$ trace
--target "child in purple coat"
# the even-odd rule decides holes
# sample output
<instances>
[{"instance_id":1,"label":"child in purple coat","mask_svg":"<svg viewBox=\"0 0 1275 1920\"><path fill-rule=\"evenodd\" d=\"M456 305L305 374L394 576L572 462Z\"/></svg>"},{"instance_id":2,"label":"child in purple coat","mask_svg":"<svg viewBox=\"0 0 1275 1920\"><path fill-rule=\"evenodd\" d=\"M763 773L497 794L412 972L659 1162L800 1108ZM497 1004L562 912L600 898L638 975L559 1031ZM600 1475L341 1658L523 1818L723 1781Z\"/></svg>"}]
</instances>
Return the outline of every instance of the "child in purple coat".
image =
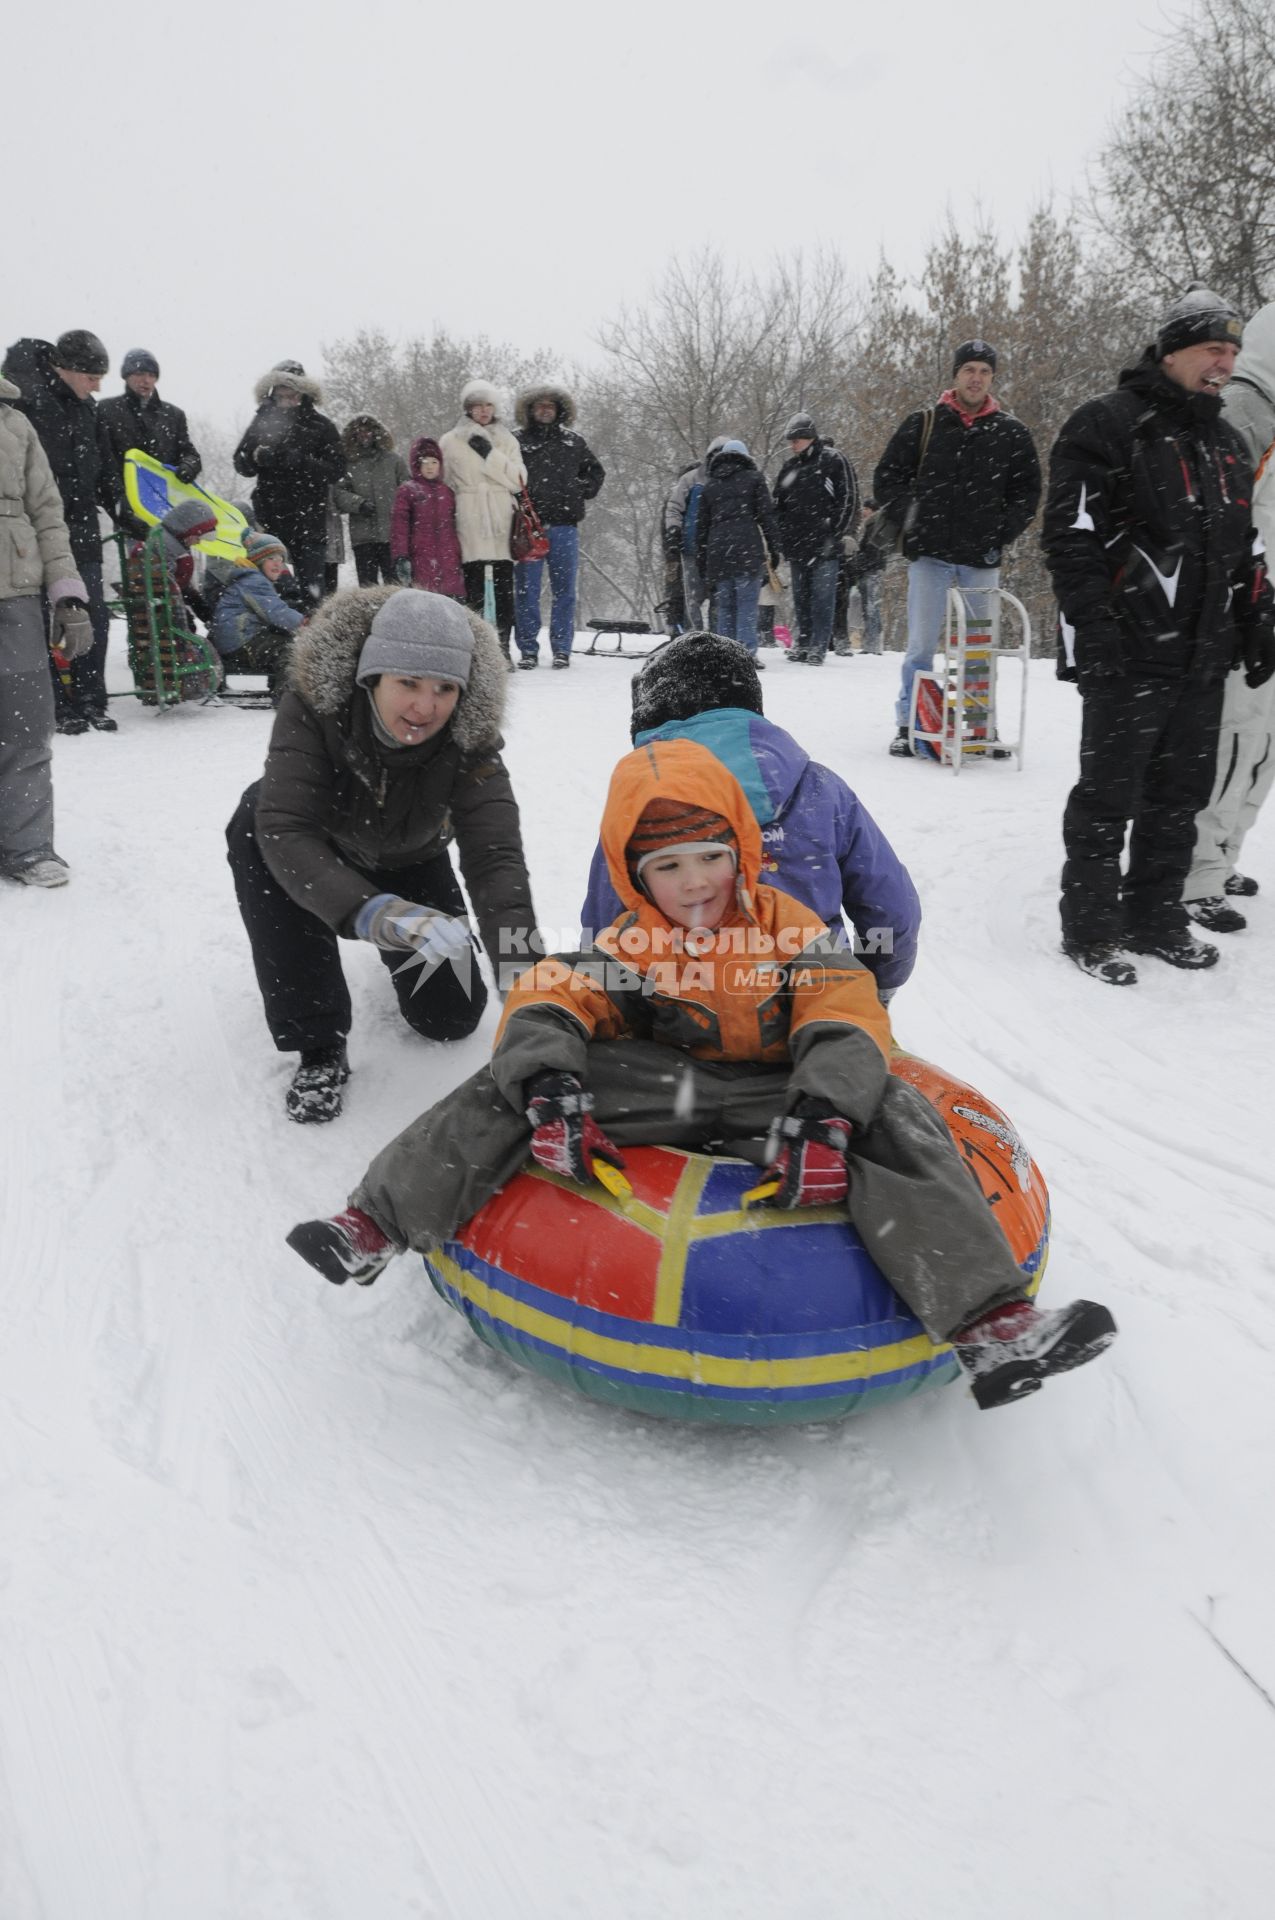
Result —
<instances>
[{"instance_id":1,"label":"child in purple coat","mask_svg":"<svg viewBox=\"0 0 1275 1920\"><path fill-rule=\"evenodd\" d=\"M411 478L400 486L395 497L391 523L391 556L398 579L404 584L460 600L465 597L460 548L456 530L454 493L442 478L442 454L438 441L423 435L412 442L409 459Z\"/></svg>"}]
</instances>

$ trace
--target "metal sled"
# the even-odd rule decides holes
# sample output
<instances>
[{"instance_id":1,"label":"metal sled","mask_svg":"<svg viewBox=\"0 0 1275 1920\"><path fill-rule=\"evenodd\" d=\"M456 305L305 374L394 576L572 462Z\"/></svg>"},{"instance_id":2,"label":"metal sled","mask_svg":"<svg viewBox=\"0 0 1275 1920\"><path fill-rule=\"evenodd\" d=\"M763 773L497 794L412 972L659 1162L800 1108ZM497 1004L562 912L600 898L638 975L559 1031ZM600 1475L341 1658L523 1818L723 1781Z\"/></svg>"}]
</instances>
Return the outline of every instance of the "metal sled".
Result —
<instances>
[{"instance_id":1,"label":"metal sled","mask_svg":"<svg viewBox=\"0 0 1275 1920\"><path fill-rule=\"evenodd\" d=\"M1023 769L1031 634L1028 611L1017 597L1000 587L980 590L991 602L990 620L970 623L963 591L953 588L947 596L941 653L932 672L920 672L914 677L908 734L910 747L917 757L935 759L958 774L966 758L1012 759ZM1010 739L1000 732L998 721L998 674L1002 661L1017 662L1020 672L1016 736ZM1003 615L1008 608L1017 638L1012 644L1005 640Z\"/></svg>"},{"instance_id":2,"label":"metal sled","mask_svg":"<svg viewBox=\"0 0 1275 1920\"><path fill-rule=\"evenodd\" d=\"M592 618L585 623L594 636L588 647L582 650L584 655L602 658L645 658L650 649L629 649L624 646L625 636L653 636L656 632L647 621L617 618ZM615 646L606 652L598 653L598 640L608 636L614 636Z\"/></svg>"},{"instance_id":3,"label":"metal sled","mask_svg":"<svg viewBox=\"0 0 1275 1920\"><path fill-rule=\"evenodd\" d=\"M211 704L227 701L250 707L270 703L258 690L230 691L224 683L222 663L210 641L187 627L185 606L169 572L162 528L152 527L137 553L129 554L124 535L116 535L121 561L119 606L128 626L128 660L135 684L131 692L111 697L134 697L162 712L187 701Z\"/></svg>"}]
</instances>

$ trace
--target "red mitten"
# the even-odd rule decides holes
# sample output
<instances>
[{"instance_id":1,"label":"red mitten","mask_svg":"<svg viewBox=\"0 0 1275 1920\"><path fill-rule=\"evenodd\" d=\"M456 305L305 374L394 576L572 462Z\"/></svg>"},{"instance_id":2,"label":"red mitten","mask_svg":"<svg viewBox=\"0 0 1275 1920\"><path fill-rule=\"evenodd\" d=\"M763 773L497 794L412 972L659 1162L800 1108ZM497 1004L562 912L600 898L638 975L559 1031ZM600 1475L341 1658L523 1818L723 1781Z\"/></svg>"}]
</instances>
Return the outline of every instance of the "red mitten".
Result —
<instances>
[{"instance_id":1,"label":"red mitten","mask_svg":"<svg viewBox=\"0 0 1275 1920\"><path fill-rule=\"evenodd\" d=\"M625 1165L622 1155L592 1118L592 1098L575 1074L547 1071L533 1077L523 1089L527 1098L526 1116L533 1128L530 1150L537 1163L550 1172L586 1184L595 1178L592 1164L594 1157L620 1169Z\"/></svg>"},{"instance_id":2,"label":"red mitten","mask_svg":"<svg viewBox=\"0 0 1275 1920\"><path fill-rule=\"evenodd\" d=\"M788 1208L835 1205L846 1200L849 1180L846 1155L853 1128L851 1123L833 1112L828 1102L810 1096L801 1101L795 1111L774 1123L771 1137L782 1145L767 1171L768 1180L779 1180L778 1190L766 1198L766 1205Z\"/></svg>"}]
</instances>

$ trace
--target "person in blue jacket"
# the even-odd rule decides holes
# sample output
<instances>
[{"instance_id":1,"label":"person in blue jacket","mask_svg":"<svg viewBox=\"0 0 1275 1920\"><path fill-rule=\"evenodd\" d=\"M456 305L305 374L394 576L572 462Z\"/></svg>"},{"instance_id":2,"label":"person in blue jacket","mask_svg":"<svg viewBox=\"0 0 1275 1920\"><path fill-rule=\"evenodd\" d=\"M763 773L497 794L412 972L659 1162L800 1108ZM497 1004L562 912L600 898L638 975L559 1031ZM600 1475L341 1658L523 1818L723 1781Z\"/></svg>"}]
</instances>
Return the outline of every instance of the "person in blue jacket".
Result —
<instances>
[{"instance_id":1,"label":"person in blue jacket","mask_svg":"<svg viewBox=\"0 0 1275 1920\"><path fill-rule=\"evenodd\" d=\"M883 1003L907 980L915 964L921 915L920 901L909 874L862 802L835 772L812 760L788 732L764 718L760 681L752 658L736 641L701 632L682 635L655 650L633 680L631 734L635 747L656 739L689 738L707 747L739 780L762 830L764 880L814 910L832 929L840 926L843 911L854 931L856 951L873 974ZM594 852L581 920L583 928L607 927L622 912L600 846Z\"/></svg>"},{"instance_id":2,"label":"person in blue jacket","mask_svg":"<svg viewBox=\"0 0 1275 1920\"><path fill-rule=\"evenodd\" d=\"M282 542L266 532L254 531L245 535L244 546L250 564L237 569L218 595L210 626L210 638L230 673L265 673L272 696L281 688L287 662L288 642L306 616L280 592L280 582L287 576L288 556Z\"/></svg>"}]
</instances>

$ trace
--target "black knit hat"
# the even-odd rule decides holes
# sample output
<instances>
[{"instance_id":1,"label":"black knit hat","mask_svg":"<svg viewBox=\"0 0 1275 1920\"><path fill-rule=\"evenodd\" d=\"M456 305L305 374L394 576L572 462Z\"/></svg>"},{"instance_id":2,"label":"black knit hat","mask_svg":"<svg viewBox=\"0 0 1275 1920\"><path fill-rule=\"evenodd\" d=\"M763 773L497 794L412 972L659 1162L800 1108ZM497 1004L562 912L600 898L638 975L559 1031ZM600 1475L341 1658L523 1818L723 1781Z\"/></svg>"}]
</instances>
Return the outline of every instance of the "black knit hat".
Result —
<instances>
[{"instance_id":1,"label":"black knit hat","mask_svg":"<svg viewBox=\"0 0 1275 1920\"><path fill-rule=\"evenodd\" d=\"M816 423L810 414L803 411L793 415L786 424L784 431L784 438L789 441L799 438L813 440L819 437Z\"/></svg>"},{"instance_id":2,"label":"black knit hat","mask_svg":"<svg viewBox=\"0 0 1275 1920\"><path fill-rule=\"evenodd\" d=\"M987 342L981 339L975 338L959 345L954 352L952 371L953 378L963 364L974 361L985 362L995 373L997 364L997 355L995 349Z\"/></svg>"},{"instance_id":3,"label":"black knit hat","mask_svg":"<svg viewBox=\"0 0 1275 1920\"><path fill-rule=\"evenodd\" d=\"M672 721L688 719L701 712L724 707L742 708L760 715L763 711L761 685L757 670L747 650L734 640L706 632L689 632L670 641L654 651L631 683L632 714L631 738Z\"/></svg>"},{"instance_id":4,"label":"black knit hat","mask_svg":"<svg viewBox=\"0 0 1275 1920\"><path fill-rule=\"evenodd\" d=\"M1193 283L1173 304L1163 318L1157 335L1156 352L1160 359L1185 347L1210 341L1229 342L1240 345L1243 333L1243 317L1226 299L1198 283Z\"/></svg>"},{"instance_id":5,"label":"black knit hat","mask_svg":"<svg viewBox=\"0 0 1275 1920\"><path fill-rule=\"evenodd\" d=\"M145 349L137 348L127 351L121 364L120 377L126 380L135 374L144 373L153 375L157 380L160 376L160 366L154 355Z\"/></svg>"},{"instance_id":6,"label":"black knit hat","mask_svg":"<svg viewBox=\"0 0 1275 1920\"><path fill-rule=\"evenodd\" d=\"M109 370L109 357L101 340L93 332L83 329L72 329L59 336L54 348L54 366L60 369L88 374L105 375Z\"/></svg>"}]
</instances>

